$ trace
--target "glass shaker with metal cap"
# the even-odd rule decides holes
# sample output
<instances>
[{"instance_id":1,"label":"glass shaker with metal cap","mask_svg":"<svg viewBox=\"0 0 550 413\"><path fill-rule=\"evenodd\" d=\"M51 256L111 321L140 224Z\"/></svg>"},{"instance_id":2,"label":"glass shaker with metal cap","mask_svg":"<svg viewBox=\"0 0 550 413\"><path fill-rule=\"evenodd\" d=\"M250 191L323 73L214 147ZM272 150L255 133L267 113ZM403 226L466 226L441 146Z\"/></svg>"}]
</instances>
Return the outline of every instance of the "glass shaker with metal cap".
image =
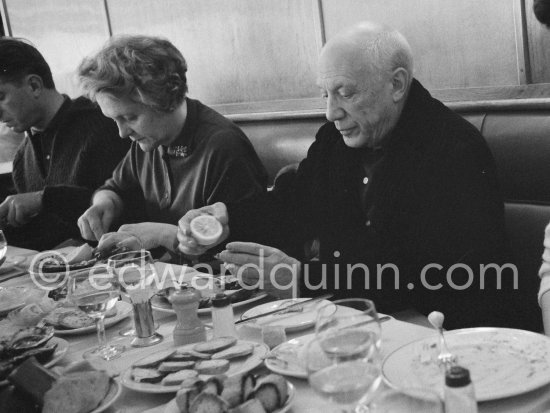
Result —
<instances>
[{"instance_id":1,"label":"glass shaker with metal cap","mask_svg":"<svg viewBox=\"0 0 550 413\"><path fill-rule=\"evenodd\" d=\"M474 388L470 378L469 370L460 366L454 366L450 367L446 372L445 379L445 413L477 413L478 411Z\"/></svg>"},{"instance_id":2,"label":"glass shaker with metal cap","mask_svg":"<svg viewBox=\"0 0 550 413\"><path fill-rule=\"evenodd\" d=\"M212 317L214 333L214 337L219 337L228 336L237 337L234 319L234 315L231 302L229 297L223 293L218 293L212 301Z\"/></svg>"},{"instance_id":3,"label":"glass shaker with metal cap","mask_svg":"<svg viewBox=\"0 0 550 413\"><path fill-rule=\"evenodd\" d=\"M201 296L200 292L195 289L184 284L178 288L168 297L176 313L177 321L173 333L174 344L178 346L207 340L205 326L199 318L197 312Z\"/></svg>"}]
</instances>

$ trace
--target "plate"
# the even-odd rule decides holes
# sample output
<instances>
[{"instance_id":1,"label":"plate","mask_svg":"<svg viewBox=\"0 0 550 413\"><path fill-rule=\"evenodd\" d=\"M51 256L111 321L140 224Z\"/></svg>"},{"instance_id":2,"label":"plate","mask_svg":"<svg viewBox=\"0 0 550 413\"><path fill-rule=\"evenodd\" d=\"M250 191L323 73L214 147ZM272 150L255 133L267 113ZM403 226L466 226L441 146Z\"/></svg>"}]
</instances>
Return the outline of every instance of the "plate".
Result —
<instances>
[{"instance_id":1,"label":"plate","mask_svg":"<svg viewBox=\"0 0 550 413\"><path fill-rule=\"evenodd\" d=\"M295 388L293 384L287 381L288 395L287 399L284 405L279 409L272 412L274 413L284 413L288 411L291 407L295 397ZM175 398L169 402L169 403L165 405L164 410L160 409L159 408L159 412L167 413L181 413L176 403ZM143 412L146 413L148 412Z\"/></svg>"},{"instance_id":2,"label":"plate","mask_svg":"<svg viewBox=\"0 0 550 413\"><path fill-rule=\"evenodd\" d=\"M162 302L157 295L151 301L153 309L163 313L176 314L172 307L168 302ZM262 299L268 295L265 293L255 293L253 296L245 300L232 303L233 309ZM206 308L202 308L197 310L198 314L211 314L211 307Z\"/></svg>"},{"instance_id":3,"label":"plate","mask_svg":"<svg viewBox=\"0 0 550 413\"><path fill-rule=\"evenodd\" d=\"M477 400L482 401L494 400L517 395L536 389L550 382L550 337L528 331L503 328L472 328L451 331L444 333L450 351L458 356L458 364L469 369L474 386ZM439 337L435 336L416 341L403 346L388 355L383 363L382 370L384 376L390 385L401 387L411 386L433 388L443 391L443 373L437 364L437 356L439 352Z\"/></svg>"},{"instance_id":4,"label":"plate","mask_svg":"<svg viewBox=\"0 0 550 413\"><path fill-rule=\"evenodd\" d=\"M269 357L265 359L265 364L267 368L275 373L287 376L305 379L307 379L307 372L303 363L304 358L303 353L305 346L316 336L313 334L309 334L285 342L277 346L269 353Z\"/></svg>"},{"instance_id":5,"label":"plate","mask_svg":"<svg viewBox=\"0 0 550 413\"><path fill-rule=\"evenodd\" d=\"M43 364L44 367L48 368L53 366L62 359L67 352L69 347L69 343L65 340L61 338L56 337L52 337L48 342L48 344L53 343L58 345L52 357L48 362ZM0 387L4 386L9 383L6 379L0 382Z\"/></svg>"},{"instance_id":6,"label":"plate","mask_svg":"<svg viewBox=\"0 0 550 413\"><path fill-rule=\"evenodd\" d=\"M108 393L98 407L89 413L99 413L104 411L114 404L114 403L120 396L122 392L122 386L115 380L111 378L110 383L110 387Z\"/></svg>"},{"instance_id":7,"label":"plate","mask_svg":"<svg viewBox=\"0 0 550 413\"><path fill-rule=\"evenodd\" d=\"M25 298L28 292L32 288L21 286L16 287L1 288L0 292L0 316L3 316L14 310L18 309L26 305L25 302ZM9 300L5 300L4 294L9 294L10 294Z\"/></svg>"},{"instance_id":8,"label":"plate","mask_svg":"<svg viewBox=\"0 0 550 413\"><path fill-rule=\"evenodd\" d=\"M330 301L322 300L306 305L303 312L291 312L283 314L277 314L263 317L257 320L252 321L258 324L262 325L283 326L286 332L293 332L302 330L313 326L315 323L319 306L329 303ZM293 304L309 300L308 298L301 298L297 299L285 299L259 305L243 313L241 317L242 320L286 307Z\"/></svg>"},{"instance_id":9,"label":"plate","mask_svg":"<svg viewBox=\"0 0 550 413\"><path fill-rule=\"evenodd\" d=\"M24 256L7 256L4 262L0 267L0 275L2 275L14 269L18 266L25 263L26 259Z\"/></svg>"},{"instance_id":10,"label":"plate","mask_svg":"<svg viewBox=\"0 0 550 413\"><path fill-rule=\"evenodd\" d=\"M118 301L116 304L117 310L117 314L112 317L106 317L104 321L105 329L121 321L126 318L131 314L133 309L131 304L123 301ZM77 335L96 332L96 328L95 324L90 326L80 328L72 329L54 329L54 334L61 336L66 336Z\"/></svg>"},{"instance_id":11,"label":"plate","mask_svg":"<svg viewBox=\"0 0 550 413\"><path fill-rule=\"evenodd\" d=\"M262 364L264 358L269 351L268 347L265 344L242 340L238 340L236 344L243 343L247 343L253 345L254 349L252 354L245 358L230 359L230 369L224 374L227 376L231 376L248 372ZM125 371L121 377L121 382L124 386L136 391L147 393L175 393L180 387L180 385L172 386L165 386L161 384L143 383L137 383L132 378L132 367L131 367ZM191 344L179 347L180 349L192 348L196 343Z\"/></svg>"}]
</instances>

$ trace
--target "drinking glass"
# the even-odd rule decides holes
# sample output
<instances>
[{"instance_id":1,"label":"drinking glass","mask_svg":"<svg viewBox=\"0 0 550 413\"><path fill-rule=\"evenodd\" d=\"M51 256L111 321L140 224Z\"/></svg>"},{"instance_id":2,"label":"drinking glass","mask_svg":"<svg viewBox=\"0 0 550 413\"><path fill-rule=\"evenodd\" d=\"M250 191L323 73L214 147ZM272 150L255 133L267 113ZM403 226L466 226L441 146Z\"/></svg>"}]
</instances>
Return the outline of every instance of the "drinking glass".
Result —
<instances>
[{"instance_id":1,"label":"drinking glass","mask_svg":"<svg viewBox=\"0 0 550 413\"><path fill-rule=\"evenodd\" d=\"M119 298L119 293L118 288L114 285L106 274L102 277L93 277L86 273L73 274L69 276L67 290L69 300L78 308L94 319L96 323L98 342L98 348L87 351L82 356L87 359L99 357L104 360L111 360L118 357L125 350L123 346L118 345L114 346L107 343L105 332L104 321L106 312L114 307Z\"/></svg>"},{"instance_id":2,"label":"drinking glass","mask_svg":"<svg viewBox=\"0 0 550 413\"><path fill-rule=\"evenodd\" d=\"M362 406L356 406L361 400L366 401L376 390L381 381L380 367L381 363L380 356L381 329L376 310L373 302L365 299L345 299L330 303L320 308L317 318L315 338L306 346L306 367L310 384L314 390L334 404L338 406L337 411L362 411Z\"/></svg>"},{"instance_id":3,"label":"drinking glass","mask_svg":"<svg viewBox=\"0 0 550 413\"><path fill-rule=\"evenodd\" d=\"M438 393L433 390L424 388L402 388L398 389L388 389L378 394L369 405L368 413L407 413L412 412L435 413L444 413L444 404Z\"/></svg>"},{"instance_id":4,"label":"drinking glass","mask_svg":"<svg viewBox=\"0 0 550 413\"><path fill-rule=\"evenodd\" d=\"M0 230L0 266L4 262L6 253L7 251L7 241L4 234L2 230Z\"/></svg>"},{"instance_id":5,"label":"drinking glass","mask_svg":"<svg viewBox=\"0 0 550 413\"><path fill-rule=\"evenodd\" d=\"M107 266L114 283L118 286L119 290L128 297L133 307L133 316L135 333L135 337L131 343L132 346L141 347L149 346L160 342L164 338L156 332L150 300L156 294L155 282L157 279L157 274L153 259L149 251L142 250L119 253L109 258Z\"/></svg>"}]
</instances>

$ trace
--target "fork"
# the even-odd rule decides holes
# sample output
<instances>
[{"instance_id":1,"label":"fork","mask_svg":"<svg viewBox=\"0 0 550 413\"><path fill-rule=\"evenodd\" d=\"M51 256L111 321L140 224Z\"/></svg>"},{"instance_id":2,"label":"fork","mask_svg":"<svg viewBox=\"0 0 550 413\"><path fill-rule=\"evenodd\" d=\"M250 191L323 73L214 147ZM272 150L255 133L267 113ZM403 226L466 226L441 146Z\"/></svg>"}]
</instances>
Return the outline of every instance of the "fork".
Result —
<instances>
[{"instance_id":1,"label":"fork","mask_svg":"<svg viewBox=\"0 0 550 413\"><path fill-rule=\"evenodd\" d=\"M456 355L452 354L449 350L444 336L443 328L444 316L441 312L433 311L428 315L428 319L431 324L434 328L438 330L439 334L440 348L440 352L437 358L439 365L443 365L447 369L456 364L457 359Z\"/></svg>"}]
</instances>

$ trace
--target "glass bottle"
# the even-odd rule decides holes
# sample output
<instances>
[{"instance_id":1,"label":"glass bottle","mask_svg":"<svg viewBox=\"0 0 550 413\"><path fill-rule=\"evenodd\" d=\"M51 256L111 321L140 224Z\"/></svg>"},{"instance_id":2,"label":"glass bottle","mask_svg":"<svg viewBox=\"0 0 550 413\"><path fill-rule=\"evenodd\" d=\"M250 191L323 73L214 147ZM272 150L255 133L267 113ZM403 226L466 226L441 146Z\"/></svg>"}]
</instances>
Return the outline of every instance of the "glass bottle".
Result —
<instances>
[{"instance_id":1,"label":"glass bottle","mask_svg":"<svg viewBox=\"0 0 550 413\"><path fill-rule=\"evenodd\" d=\"M235 326L233 308L229 297L222 293L218 293L212 301L212 322L213 320L214 337L220 337L227 336L238 337Z\"/></svg>"},{"instance_id":2,"label":"glass bottle","mask_svg":"<svg viewBox=\"0 0 550 413\"><path fill-rule=\"evenodd\" d=\"M444 393L445 399L445 413L477 413L478 410L473 383L471 382L469 370L460 366L452 366L446 371L445 380L445 389Z\"/></svg>"}]
</instances>

